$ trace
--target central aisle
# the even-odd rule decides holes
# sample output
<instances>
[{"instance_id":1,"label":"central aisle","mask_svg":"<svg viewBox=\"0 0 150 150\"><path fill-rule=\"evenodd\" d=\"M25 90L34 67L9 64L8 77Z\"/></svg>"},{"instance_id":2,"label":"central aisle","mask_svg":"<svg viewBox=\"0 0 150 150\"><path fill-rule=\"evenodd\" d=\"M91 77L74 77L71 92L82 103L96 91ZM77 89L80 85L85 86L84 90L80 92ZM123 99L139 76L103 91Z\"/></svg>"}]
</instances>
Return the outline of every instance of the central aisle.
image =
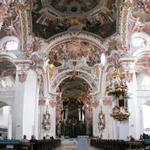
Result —
<instances>
[{"instance_id":1,"label":"central aisle","mask_svg":"<svg viewBox=\"0 0 150 150\"><path fill-rule=\"evenodd\" d=\"M52 150L78 150L77 139L73 138L74 139L66 139L62 140L61 144L62 145ZM89 150L100 150L100 149L90 146L89 145Z\"/></svg>"}]
</instances>

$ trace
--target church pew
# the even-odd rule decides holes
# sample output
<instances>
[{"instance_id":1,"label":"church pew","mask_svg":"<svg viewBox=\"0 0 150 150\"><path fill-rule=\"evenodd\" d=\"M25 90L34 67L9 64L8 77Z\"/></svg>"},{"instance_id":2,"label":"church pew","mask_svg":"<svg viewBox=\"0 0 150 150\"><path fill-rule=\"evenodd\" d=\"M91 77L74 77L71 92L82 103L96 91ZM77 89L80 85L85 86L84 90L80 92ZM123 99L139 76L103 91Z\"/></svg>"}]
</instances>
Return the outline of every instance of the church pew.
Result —
<instances>
[{"instance_id":1,"label":"church pew","mask_svg":"<svg viewBox=\"0 0 150 150\"><path fill-rule=\"evenodd\" d=\"M90 141L92 146L94 146L98 148L100 148L106 150L126 150L126 149L128 146L126 142L122 140L109 140L95 139L91 139L91 141Z\"/></svg>"},{"instance_id":2,"label":"church pew","mask_svg":"<svg viewBox=\"0 0 150 150\"><path fill-rule=\"evenodd\" d=\"M134 150L132 149L137 150L141 148L142 149L149 150L150 148L150 141L128 141L128 142L121 140L109 140L95 139L91 139L91 145L105 150Z\"/></svg>"},{"instance_id":3,"label":"church pew","mask_svg":"<svg viewBox=\"0 0 150 150\"><path fill-rule=\"evenodd\" d=\"M23 142L19 140L0 140L0 149L7 150L7 149L20 150L24 149L25 150L33 150L33 143L29 142Z\"/></svg>"},{"instance_id":4,"label":"church pew","mask_svg":"<svg viewBox=\"0 0 150 150\"><path fill-rule=\"evenodd\" d=\"M33 150L50 150L59 146L60 146L61 142L61 141L57 139L58 140L54 139L50 140L52 139L48 140L31 140L29 141L33 143Z\"/></svg>"},{"instance_id":5,"label":"church pew","mask_svg":"<svg viewBox=\"0 0 150 150\"><path fill-rule=\"evenodd\" d=\"M10 149L17 150L50 150L57 147L58 146L60 146L61 142L60 140L52 139L48 140L31 140L28 142L24 142L20 140L0 140L0 150L5 150L9 149L12 150Z\"/></svg>"}]
</instances>

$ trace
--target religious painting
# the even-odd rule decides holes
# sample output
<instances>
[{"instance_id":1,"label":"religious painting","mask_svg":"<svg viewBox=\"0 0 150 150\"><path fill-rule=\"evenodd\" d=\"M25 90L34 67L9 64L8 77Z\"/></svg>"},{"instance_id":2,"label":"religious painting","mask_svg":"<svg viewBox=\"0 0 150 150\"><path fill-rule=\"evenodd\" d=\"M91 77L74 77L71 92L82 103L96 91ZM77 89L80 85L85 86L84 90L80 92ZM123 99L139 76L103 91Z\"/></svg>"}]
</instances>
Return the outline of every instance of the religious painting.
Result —
<instances>
[{"instance_id":1,"label":"religious painting","mask_svg":"<svg viewBox=\"0 0 150 150\"><path fill-rule=\"evenodd\" d=\"M132 3L133 6L132 11L133 16L140 19L140 21L144 21L149 22L150 20L150 4L149 0L142 0L144 1L138 0L134 0Z\"/></svg>"},{"instance_id":2,"label":"religious painting","mask_svg":"<svg viewBox=\"0 0 150 150\"><path fill-rule=\"evenodd\" d=\"M43 0L50 6L51 6L56 10L62 13L72 13L74 14L85 13L91 10L97 6L100 1L103 1L101 0L81 0L83 1L75 0L68 0L70 1L66 0Z\"/></svg>"},{"instance_id":3,"label":"religious painting","mask_svg":"<svg viewBox=\"0 0 150 150\"><path fill-rule=\"evenodd\" d=\"M69 98L74 99L79 99L83 102L85 101L87 94L89 90L89 86L87 82L84 80L80 78L76 77L72 77L65 79L60 85L59 87L60 91L61 93L62 91L62 99L64 100ZM64 103L66 102L65 100Z\"/></svg>"},{"instance_id":4,"label":"religious painting","mask_svg":"<svg viewBox=\"0 0 150 150\"><path fill-rule=\"evenodd\" d=\"M17 37L20 41L21 44L22 36L21 27L21 23L20 19L21 19L19 12L21 7L26 7L17 0L14 1L3 1L0 5L0 14L3 14L0 17L0 21L1 25L0 30L0 38L3 38L5 36L13 36Z\"/></svg>"},{"instance_id":5,"label":"religious painting","mask_svg":"<svg viewBox=\"0 0 150 150\"><path fill-rule=\"evenodd\" d=\"M31 14L32 14L32 30L35 35L36 36L41 37L45 39L48 39L53 36L59 33L67 31L75 27L79 27L81 30L90 32L95 34L103 38L106 38L116 33L117 19L117 14L118 10L116 8L115 4L115 0L111 1L113 2L107 1L107 3L102 0L98 2L98 0L91 1L89 0L89 4L88 5L86 1L73 1L75 2L70 1L65 5L67 1L63 1L58 3L55 3L58 1L47 1L43 4L41 0L35 0L37 1L33 1L33 6ZM100 10L96 12L92 12L92 8L96 7L96 5L100 7L100 8L103 6L108 8L104 9L100 9ZM88 14L84 15L83 16L84 12L91 12ZM104 6L104 2L105 4L107 6ZM71 6L68 5L70 4Z\"/></svg>"},{"instance_id":6,"label":"religious painting","mask_svg":"<svg viewBox=\"0 0 150 150\"><path fill-rule=\"evenodd\" d=\"M67 61L72 59L73 60L79 60L83 58L85 58L88 65L92 67L93 66L101 62L101 58L102 51L96 46L88 42L79 40L71 40L73 41L68 41L58 45L52 48L49 54L49 64L53 64L52 63L57 67L61 66L63 61ZM74 64L75 66L75 62L73 62Z\"/></svg>"}]
</instances>

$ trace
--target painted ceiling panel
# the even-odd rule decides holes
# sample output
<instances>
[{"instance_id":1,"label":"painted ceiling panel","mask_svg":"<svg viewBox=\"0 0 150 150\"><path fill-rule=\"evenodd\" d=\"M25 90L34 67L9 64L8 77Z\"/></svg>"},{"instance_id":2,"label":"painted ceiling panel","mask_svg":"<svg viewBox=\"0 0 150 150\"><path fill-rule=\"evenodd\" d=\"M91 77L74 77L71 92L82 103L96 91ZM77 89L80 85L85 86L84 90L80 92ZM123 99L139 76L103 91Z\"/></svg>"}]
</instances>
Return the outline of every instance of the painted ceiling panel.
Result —
<instances>
[{"instance_id":1,"label":"painted ceiling panel","mask_svg":"<svg viewBox=\"0 0 150 150\"><path fill-rule=\"evenodd\" d=\"M68 41L58 45L52 48L49 54L49 63L53 63L56 67L61 65L63 60L65 61L72 60L79 60L83 58L83 57L85 58L88 65L90 66L94 66L96 64L101 62L100 58L101 56L102 50L101 52L100 48L99 48L92 44L88 42L84 41L76 40L71 40L73 41Z\"/></svg>"},{"instance_id":2,"label":"painted ceiling panel","mask_svg":"<svg viewBox=\"0 0 150 150\"><path fill-rule=\"evenodd\" d=\"M51 6L55 9L63 13L84 13L89 11L96 7L99 3L99 2L103 0L45 0L46 3Z\"/></svg>"},{"instance_id":3,"label":"painted ceiling panel","mask_svg":"<svg viewBox=\"0 0 150 150\"><path fill-rule=\"evenodd\" d=\"M68 78L63 81L60 85L59 88L62 93L63 97L62 95L63 99L72 98L76 99L81 98L86 98L83 96L87 95L89 87L89 86L86 81L80 78L74 77L76 78Z\"/></svg>"},{"instance_id":4,"label":"painted ceiling panel","mask_svg":"<svg viewBox=\"0 0 150 150\"><path fill-rule=\"evenodd\" d=\"M32 17L32 29L34 34L39 37L46 39L50 38L50 37L62 32L67 31L75 27L78 27L79 29L93 33L101 37L102 38L106 38L116 33L117 17L117 13L118 11L115 5L115 0L111 1L95 0L94 1L88 0L62 0L58 2L57 1L57 0L46 1L42 2L41 0L34 0L33 2ZM94 9L97 5L98 9L99 10L94 10ZM58 14L57 10L62 13ZM90 12L87 14L83 13L85 12Z\"/></svg>"}]
</instances>

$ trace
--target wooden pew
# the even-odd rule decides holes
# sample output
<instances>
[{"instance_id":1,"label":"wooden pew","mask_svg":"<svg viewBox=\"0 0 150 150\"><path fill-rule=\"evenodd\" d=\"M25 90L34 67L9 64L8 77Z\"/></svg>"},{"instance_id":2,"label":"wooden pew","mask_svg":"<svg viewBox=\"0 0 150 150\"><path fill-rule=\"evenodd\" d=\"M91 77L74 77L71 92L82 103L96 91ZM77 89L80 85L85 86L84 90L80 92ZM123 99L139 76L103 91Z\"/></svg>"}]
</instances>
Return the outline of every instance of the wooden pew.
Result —
<instances>
[{"instance_id":1,"label":"wooden pew","mask_svg":"<svg viewBox=\"0 0 150 150\"><path fill-rule=\"evenodd\" d=\"M61 144L61 141L56 139L52 139L54 140L31 140L30 142L34 143L33 144L33 150L50 150L57 147Z\"/></svg>"},{"instance_id":2,"label":"wooden pew","mask_svg":"<svg viewBox=\"0 0 150 150\"><path fill-rule=\"evenodd\" d=\"M139 148L143 148L143 143L140 141L131 141L126 143L130 144L129 145L129 150L135 149L138 150Z\"/></svg>"},{"instance_id":3,"label":"wooden pew","mask_svg":"<svg viewBox=\"0 0 150 150\"><path fill-rule=\"evenodd\" d=\"M30 150L28 149L33 150L33 143L29 142L23 142L19 140L0 140L0 149L5 149L3 150L7 149L20 150L25 148L25 150Z\"/></svg>"}]
</instances>

